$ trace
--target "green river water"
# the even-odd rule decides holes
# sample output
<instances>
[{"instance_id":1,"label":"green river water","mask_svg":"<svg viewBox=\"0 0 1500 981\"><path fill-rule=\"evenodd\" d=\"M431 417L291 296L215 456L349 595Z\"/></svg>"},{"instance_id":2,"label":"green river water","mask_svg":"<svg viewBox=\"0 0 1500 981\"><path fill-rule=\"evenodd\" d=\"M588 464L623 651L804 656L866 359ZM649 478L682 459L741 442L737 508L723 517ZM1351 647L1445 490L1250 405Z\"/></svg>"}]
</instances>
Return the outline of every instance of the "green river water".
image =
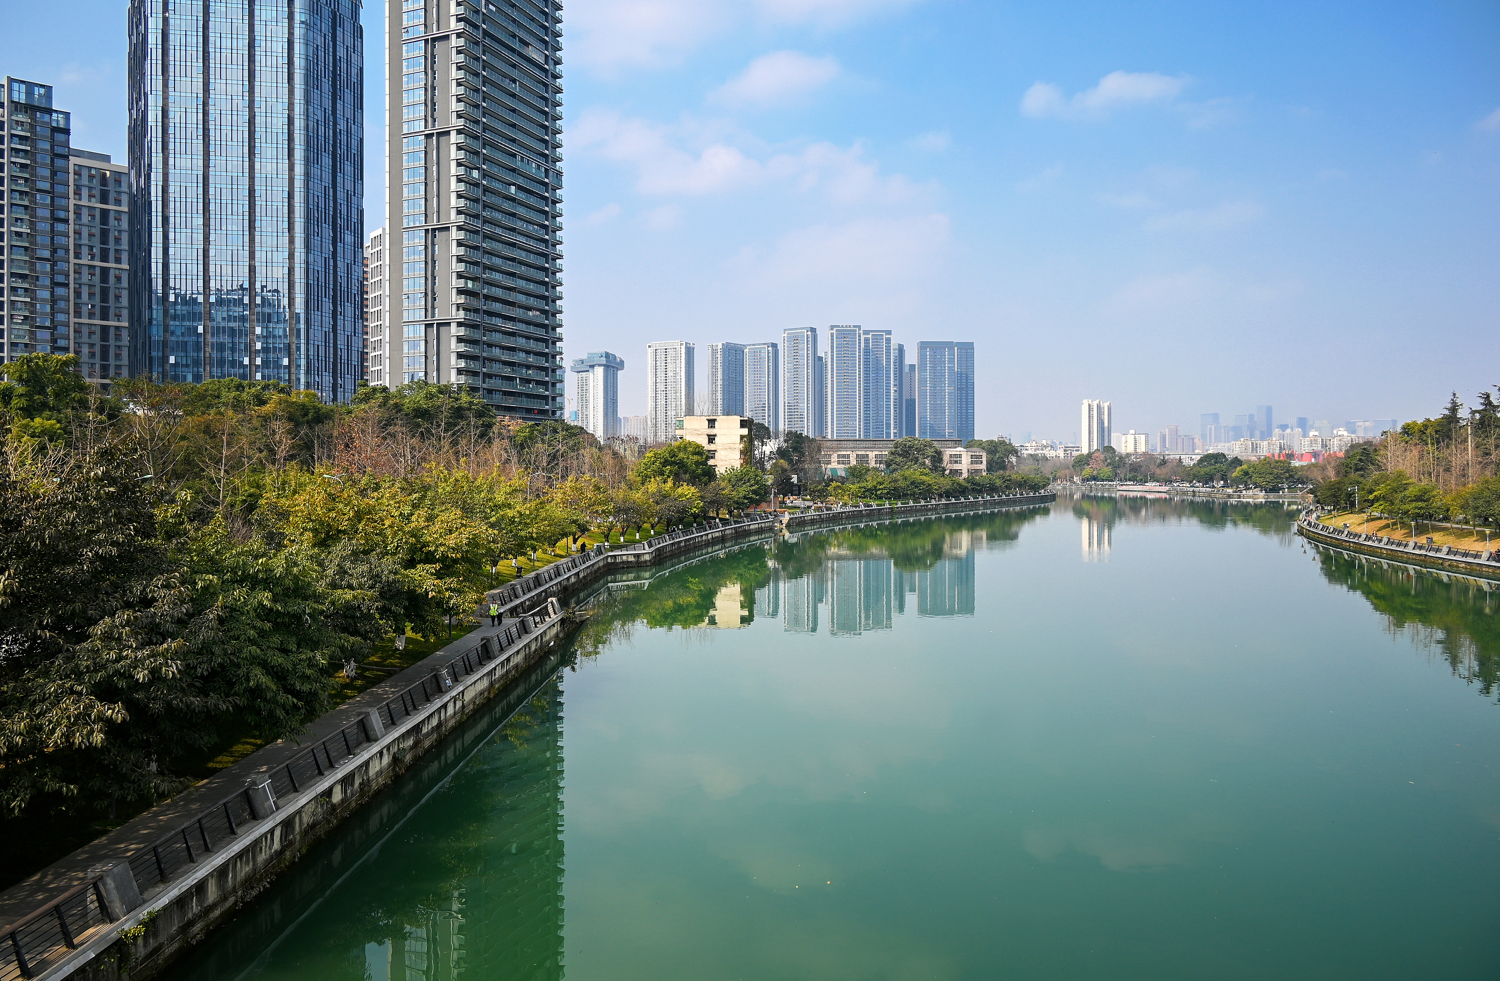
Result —
<instances>
[{"instance_id":1,"label":"green river water","mask_svg":"<svg viewBox=\"0 0 1500 981\"><path fill-rule=\"evenodd\" d=\"M814 534L705 559L639 583L616 583L591 600L595 613L558 664L540 666L511 706L500 702L329 838L173 968L170 981L510 981L514 979L1493 979L1500 975L1500 595L1478 584L1378 565L1304 544L1283 507L1089 499L1033 510Z\"/></svg>"}]
</instances>

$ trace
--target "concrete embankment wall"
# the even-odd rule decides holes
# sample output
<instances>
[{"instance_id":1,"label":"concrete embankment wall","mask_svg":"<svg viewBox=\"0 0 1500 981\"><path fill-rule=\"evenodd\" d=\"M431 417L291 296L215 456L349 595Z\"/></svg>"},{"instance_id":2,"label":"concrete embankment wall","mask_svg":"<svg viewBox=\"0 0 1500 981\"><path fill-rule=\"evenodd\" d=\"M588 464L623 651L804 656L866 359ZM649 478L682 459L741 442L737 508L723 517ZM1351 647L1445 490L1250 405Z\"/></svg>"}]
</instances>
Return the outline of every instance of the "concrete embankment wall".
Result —
<instances>
[{"instance_id":1,"label":"concrete embankment wall","mask_svg":"<svg viewBox=\"0 0 1500 981\"><path fill-rule=\"evenodd\" d=\"M1055 502L1056 494L1049 491L1033 494L1002 495L907 504L854 507L812 511L788 516L784 526L788 533L807 531L822 527L872 521L898 520L909 517L925 517L1034 506Z\"/></svg>"},{"instance_id":2,"label":"concrete embankment wall","mask_svg":"<svg viewBox=\"0 0 1500 981\"><path fill-rule=\"evenodd\" d=\"M574 622L562 611L561 599L612 574L643 569L691 553L774 537L783 527L779 518L771 516L672 533L632 547L587 552L491 593L509 617L521 614L527 629L484 627L311 724L303 746L268 746L201 787L151 811L0 896L10 908L46 912L45 899L108 868L129 879L127 910L72 932L72 946L59 946L25 963L0 951L0 981L77 977L90 981L146 981L163 970L178 954L224 922L317 840L398 778L416 758L431 750L559 646ZM334 738L350 726L363 727L369 738L337 761L330 755L315 779L305 779L290 793L270 793L252 819L231 820L231 836L206 845L165 882L136 885L126 862L171 833L194 838L194 818L237 787L254 786L265 795L265 774L287 765L288 755L307 752L307 743ZM1056 499L1051 493L865 508L844 508L790 517L786 523L799 532L833 525L1030 506ZM433 680L433 698L402 717L382 708L413 684ZM458 671L457 664L477 651L486 652L471 667Z\"/></svg>"},{"instance_id":3,"label":"concrete embankment wall","mask_svg":"<svg viewBox=\"0 0 1500 981\"><path fill-rule=\"evenodd\" d=\"M1485 552L1472 552L1445 546L1430 546L1326 526L1305 516L1298 519L1298 532L1310 540L1348 551L1376 557L1397 563L1425 567L1500 582L1500 550Z\"/></svg>"}]
</instances>

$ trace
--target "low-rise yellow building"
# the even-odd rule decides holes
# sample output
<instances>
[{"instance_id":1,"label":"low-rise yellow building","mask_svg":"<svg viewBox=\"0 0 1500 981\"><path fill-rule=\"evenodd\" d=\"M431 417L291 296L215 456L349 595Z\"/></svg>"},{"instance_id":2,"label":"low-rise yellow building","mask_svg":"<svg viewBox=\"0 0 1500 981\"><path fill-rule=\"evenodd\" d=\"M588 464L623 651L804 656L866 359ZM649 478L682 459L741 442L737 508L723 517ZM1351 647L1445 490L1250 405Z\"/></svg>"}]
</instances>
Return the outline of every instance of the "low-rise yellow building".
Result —
<instances>
[{"instance_id":1,"label":"low-rise yellow building","mask_svg":"<svg viewBox=\"0 0 1500 981\"><path fill-rule=\"evenodd\" d=\"M710 462L718 473L748 464L752 457L752 418L743 416L685 416L676 421L676 434L679 438L695 442L706 448Z\"/></svg>"}]
</instances>

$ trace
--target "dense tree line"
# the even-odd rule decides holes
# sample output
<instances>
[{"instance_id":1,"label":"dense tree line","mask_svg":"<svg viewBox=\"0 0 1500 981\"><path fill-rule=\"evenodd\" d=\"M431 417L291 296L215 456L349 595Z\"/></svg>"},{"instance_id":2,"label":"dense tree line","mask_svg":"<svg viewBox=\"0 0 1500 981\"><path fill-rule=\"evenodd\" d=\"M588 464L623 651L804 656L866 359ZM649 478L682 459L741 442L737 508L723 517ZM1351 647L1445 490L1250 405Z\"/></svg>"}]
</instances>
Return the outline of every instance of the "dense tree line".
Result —
<instances>
[{"instance_id":1,"label":"dense tree line","mask_svg":"<svg viewBox=\"0 0 1500 981\"><path fill-rule=\"evenodd\" d=\"M1460 521L1500 529L1500 475L1496 475L1500 454L1500 403L1488 392L1480 392L1476 407L1468 410L1454 393L1438 417L1408 422L1378 441L1351 447L1343 456L1320 467L1314 493L1319 503L1329 507L1358 508L1404 521Z\"/></svg>"}]
</instances>

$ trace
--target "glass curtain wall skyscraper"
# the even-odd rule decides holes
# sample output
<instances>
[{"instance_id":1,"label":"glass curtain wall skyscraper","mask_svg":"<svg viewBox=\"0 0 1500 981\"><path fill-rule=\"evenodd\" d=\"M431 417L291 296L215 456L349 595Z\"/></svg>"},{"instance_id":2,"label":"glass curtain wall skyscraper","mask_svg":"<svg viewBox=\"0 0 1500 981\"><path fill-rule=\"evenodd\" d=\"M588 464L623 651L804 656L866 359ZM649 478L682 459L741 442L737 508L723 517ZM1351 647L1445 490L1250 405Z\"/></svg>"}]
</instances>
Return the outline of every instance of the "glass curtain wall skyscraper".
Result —
<instances>
[{"instance_id":1,"label":"glass curtain wall skyscraper","mask_svg":"<svg viewBox=\"0 0 1500 981\"><path fill-rule=\"evenodd\" d=\"M443 0L391 0L387 4L387 211L389 219L388 385L420 380L466 386L504 416L561 419L564 406L564 370L561 351L561 5L547 0L460 3Z\"/></svg>"},{"instance_id":2,"label":"glass curtain wall skyscraper","mask_svg":"<svg viewBox=\"0 0 1500 981\"><path fill-rule=\"evenodd\" d=\"M966 441L974 438L974 347L972 342L923 341L918 344L917 361L917 436L928 439L958 439Z\"/></svg>"},{"instance_id":3,"label":"glass curtain wall skyscraper","mask_svg":"<svg viewBox=\"0 0 1500 981\"><path fill-rule=\"evenodd\" d=\"M179 381L232 378L282 381L334 401L349 399L361 369L363 321L363 37L356 0L296 0L280 5L243 0L131 0L128 17L130 174L137 211L131 232L133 321L143 326L144 367L157 378Z\"/></svg>"}]
</instances>

